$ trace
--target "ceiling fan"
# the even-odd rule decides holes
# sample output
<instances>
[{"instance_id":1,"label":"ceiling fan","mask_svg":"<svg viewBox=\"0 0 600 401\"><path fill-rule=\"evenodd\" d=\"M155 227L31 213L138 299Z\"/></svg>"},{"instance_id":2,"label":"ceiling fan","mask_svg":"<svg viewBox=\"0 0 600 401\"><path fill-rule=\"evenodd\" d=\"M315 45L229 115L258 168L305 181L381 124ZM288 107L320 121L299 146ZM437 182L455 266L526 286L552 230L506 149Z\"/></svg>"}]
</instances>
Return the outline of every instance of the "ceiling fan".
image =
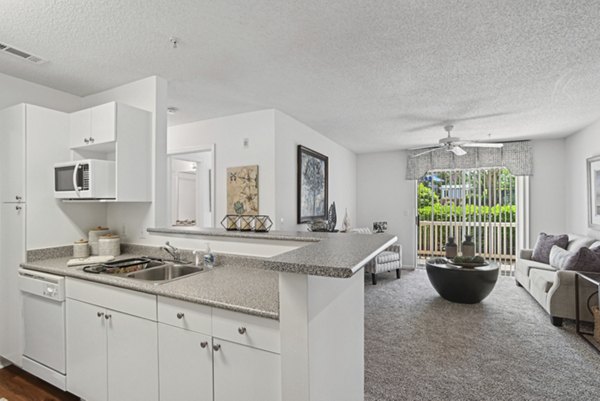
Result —
<instances>
[{"instance_id":1,"label":"ceiling fan","mask_svg":"<svg viewBox=\"0 0 600 401\"><path fill-rule=\"evenodd\" d=\"M494 143L471 141L465 141L451 135L451 132L454 127L453 125L447 125L443 127L447 133L447 137L440 139L438 145L428 145L412 148L410 150L428 149L424 151L411 156L414 158L433 152L440 150L445 150L453 153L457 156L464 156L467 152L462 148L468 147L491 148L500 148L504 146L502 143Z\"/></svg>"}]
</instances>

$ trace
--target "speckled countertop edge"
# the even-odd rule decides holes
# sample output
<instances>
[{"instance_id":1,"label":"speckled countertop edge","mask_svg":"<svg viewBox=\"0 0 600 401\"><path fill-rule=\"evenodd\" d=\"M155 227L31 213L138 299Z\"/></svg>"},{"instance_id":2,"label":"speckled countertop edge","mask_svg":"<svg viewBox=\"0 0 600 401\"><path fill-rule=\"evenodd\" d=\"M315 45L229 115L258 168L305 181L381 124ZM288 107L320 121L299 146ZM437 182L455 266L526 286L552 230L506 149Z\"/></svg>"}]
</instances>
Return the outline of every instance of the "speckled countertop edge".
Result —
<instances>
[{"instance_id":1,"label":"speckled countertop edge","mask_svg":"<svg viewBox=\"0 0 600 401\"><path fill-rule=\"evenodd\" d=\"M255 267L274 271L304 274L336 278L346 278L350 277L360 270L368 261L397 241L397 237L389 234L366 234L344 233L271 231L267 233L228 231L222 229L186 228L150 228L147 232L188 235L223 237L249 239L282 240L305 242L309 243L290 251L265 259Z\"/></svg>"},{"instance_id":2,"label":"speckled countertop edge","mask_svg":"<svg viewBox=\"0 0 600 401\"><path fill-rule=\"evenodd\" d=\"M259 232L251 231L228 231L224 229L214 228L177 227L168 227L166 228L148 228L147 231L151 233L161 234L175 234L190 235L211 236L235 238L256 239L287 241L317 242L334 234L325 232L280 231Z\"/></svg>"},{"instance_id":3,"label":"speckled countertop edge","mask_svg":"<svg viewBox=\"0 0 600 401\"><path fill-rule=\"evenodd\" d=\"M279 319L279 298L278 277L277 273L253 268L257 260L248 259L247 267L241 266L245 259L239 258L225 258L219 266L212 270L157 285L139 280L103 274L94 274L82 272L82 266L68 268L66 264L70 257L60 257L26 262L21 267L37 271L94 282L181 300L277 320ZM118 259L139 256L131 254L123 254Z\"/></svg>"}]
</instances>

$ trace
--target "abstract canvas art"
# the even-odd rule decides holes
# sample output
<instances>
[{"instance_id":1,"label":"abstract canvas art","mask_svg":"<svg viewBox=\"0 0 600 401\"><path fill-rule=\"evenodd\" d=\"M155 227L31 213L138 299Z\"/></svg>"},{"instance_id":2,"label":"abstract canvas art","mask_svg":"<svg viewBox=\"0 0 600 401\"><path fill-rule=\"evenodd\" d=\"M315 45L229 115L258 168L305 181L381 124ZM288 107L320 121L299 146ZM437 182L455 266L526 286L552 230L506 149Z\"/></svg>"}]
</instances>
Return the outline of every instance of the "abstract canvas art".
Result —
<instances>
[{"instance_id":1,"label":"abstract canvas art","mask_svg":"<svg viewBox=\"0 0 600 401\"><path fill-rule=\"evenodd\" d=\"M227 169L227 214L248 215L257 215L259 212L259 192L258 165L234 167Z\"/></svg>"},{"instance_id":2,"label":"abstract canvas art","mask_svg":"<svg viewBox=\"0 0 600 401\"><path fill-rule=\"evenodd\" d=\"M297 158L297 220L298 224L304 223L316 220L327 219L328 193L328 157L306 147L299 145Z\"/></svg>"},{"instance_id":3,"label":"abstract canvas art","mask_svg":"<svg viewBox=\"0 0 600 401\"><path fill-rule=\"evenodd\" d=\"M588 191L588 226L600 230L600 156L598 156L587 159Z\"/></svg>"}]
</instances>

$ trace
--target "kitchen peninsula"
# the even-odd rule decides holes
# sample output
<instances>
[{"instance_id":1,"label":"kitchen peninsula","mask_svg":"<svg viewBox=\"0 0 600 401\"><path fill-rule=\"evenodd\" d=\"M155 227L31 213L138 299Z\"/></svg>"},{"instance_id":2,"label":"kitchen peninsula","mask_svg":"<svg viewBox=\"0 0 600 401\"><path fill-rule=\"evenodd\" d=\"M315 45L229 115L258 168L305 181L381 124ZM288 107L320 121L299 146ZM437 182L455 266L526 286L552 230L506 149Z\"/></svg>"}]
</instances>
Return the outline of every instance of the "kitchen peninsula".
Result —
<instances>
[{"instance_id":1,"label":"kitchen peninsula","mask_svg":"<svg viewBox=\"0 0 600 401\"><path fill-rule=\"evenodd\" d=\"M364 280L361 272L365 263L396 241L396 237L384 234L373 235L296 232L245 233L211 229L179 228L148 229L152 235L172 237L171 242L177 242L175 237L196 238L202 240L221 238L243 242L258 240L291 242L298 244L291 250L265 258L219 255L221 262L214 270L158 285L149 284L126 278L84 273L80 268L66 268L66 257L31 261L21 266L29 269L66 276L82 294L92 282L105 284L157 298L159 331L159 353L161 346L160 336L172 329L168 321L163 326L160 315L162 310L175 312L179 308L191 308L183 304L192 303L194 307L208 308L206 316L213 318L207 330L211 330L214 358L214 400L226 400L228 397L218 397L217 363L228 351L224 345L229 338L225 328L235 327L235 336L243 336L246 345L278 354L276 359L254 363L246 361L246 369L255 370L254 374L259 374L263 362L277 365L276 385L271 379L266 381L278 390L272 399L289 401L344 400L364 400ZM250 391L243 395L247 399L267 396L259 392L254 394ZM126 245L125 251L138 253L143 247ZM179 320L174 319L175 325L186 319L183 312L178 312ZM67 298L70 284L67 280ZM236 358L229 358L229 364Z\"/></svg>"}]
</instances>

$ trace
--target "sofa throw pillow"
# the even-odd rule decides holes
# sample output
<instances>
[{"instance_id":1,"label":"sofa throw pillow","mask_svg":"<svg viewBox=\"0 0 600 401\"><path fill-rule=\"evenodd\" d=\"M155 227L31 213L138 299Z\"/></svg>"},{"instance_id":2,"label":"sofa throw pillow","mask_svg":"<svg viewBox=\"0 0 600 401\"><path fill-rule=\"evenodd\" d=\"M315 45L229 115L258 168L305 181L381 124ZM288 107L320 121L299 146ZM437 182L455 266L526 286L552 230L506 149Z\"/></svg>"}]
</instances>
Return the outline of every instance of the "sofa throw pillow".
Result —
<instances>
[{"instance_id":1,"label":"sofa throw pillow","mask_svg":"<svg viewBox=\"0 0 600 401\"><path fill-rule=\"evenodd\" d=\"M532 260L543 263L549 264L549 259L551 250L553 246L557 246L563 249L566 249L569 240L567 234L559 235L549 235L545 233L540 233L538 237L537 241L533 250Z\"/></svg>"},{"instance_id":2,"label":"sofa throw pillow","mask_svg":"<svg viewBox=\"0 0 600 401\"><path fill-rule=\"evenodd\" d=\"M557 246L553 246L550 253L549 260L549 264L553 267L557 269L566 270L573 270L577 263L578 257L579 257L578 253L568 251Z\"/></svg>"},{"instance_id":3,"label":"sofa throw pillow","mask_svg":"<svg viewBox=\"0 0 600 401\"><path fill-rule=\"evenodd\" d=\"M574 268L568 270L573 270L593 272L600 272L600 254L593 251L588 248L582 248L577 252L578 256L577 262Z\"/></svg>"},{"instance_id":4,"label":"sofa throw pillow","mask_svg":"<svg viewBox=\"0 0 600 401\"><path fill-rule=\"evenodd\" d=\"M569 234L569 241L566 249L572 252L577 252L580 248L585 247L590 248L597 241L593 238L585 237Z\"/></svg>"},{"instance_id":5,"label":"sofa throw pillow","mask_svg":"<svg viewBox=\"0 0 600 401\"><path fill-rule=\"evenodd\" d=\"M576 252L571 252L563 249L557 246L551 248L550 259L550 265L556 268L564 270L570 270L594 272L600 272L600 254L599 254L588 248L581 248Z\"/></svg>"}]
</instances>

